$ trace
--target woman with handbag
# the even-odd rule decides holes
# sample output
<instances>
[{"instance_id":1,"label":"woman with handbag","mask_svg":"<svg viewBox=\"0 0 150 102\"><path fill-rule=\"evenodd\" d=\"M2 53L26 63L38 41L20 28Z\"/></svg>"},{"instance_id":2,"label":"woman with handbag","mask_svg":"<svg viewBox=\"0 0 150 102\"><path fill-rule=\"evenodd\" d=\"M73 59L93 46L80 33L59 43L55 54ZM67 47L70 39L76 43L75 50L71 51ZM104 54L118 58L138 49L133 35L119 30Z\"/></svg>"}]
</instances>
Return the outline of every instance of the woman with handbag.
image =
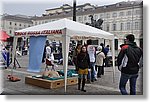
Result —
<instances>
[{"instance_id":1,"label":"woman with handbag","mask_svg":"<svg viewBox=\"0 0 150 102\"><path fill-rule=\"evenodd\" d=\"M78 73L79 76L78 81L78 90L80 90L81 78L82 80L82 86L81 91L86 92L85 88L84 90L85 85L86 77L88 73L88 70L90 62L89 56L87 52L86 46L82 46L81 49L80 53L77 55L77 67L79 68Z\"/></svg>"}]
</instances>

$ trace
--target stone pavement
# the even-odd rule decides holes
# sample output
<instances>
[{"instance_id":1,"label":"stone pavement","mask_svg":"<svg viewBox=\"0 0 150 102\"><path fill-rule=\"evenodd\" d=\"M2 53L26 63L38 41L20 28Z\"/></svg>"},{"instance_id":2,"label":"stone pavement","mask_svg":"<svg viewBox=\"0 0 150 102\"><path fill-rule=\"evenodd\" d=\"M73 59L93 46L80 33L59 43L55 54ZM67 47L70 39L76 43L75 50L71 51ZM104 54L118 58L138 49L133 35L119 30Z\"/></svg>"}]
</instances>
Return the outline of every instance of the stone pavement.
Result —
<instances>
[{"instance_id":1,"label":"stone pavement","mask_svg":"<svg viewBox=\"0 0 150 102\"><path fill-rule=\"evenodd\" d=\"M112 67L106 67L105 70L105 75L104 75L96 81L90 84L86 84L85 87L85 88L87 91L88 92L83 92L79 90L77 90L77 85L73 85L67 86L67 90L66 94L64 91L64 87L59 88L55 89L46 89L31 85L25 84L25 76L27 76L37 74L42 74L40 73L33 73L25 71L27 70L28 61L27 56L26 58L22 58L18 59L22 67L23 68L18 68L13 71L13 75L15 75L22 79L21 80L21 81L16 82L12 82L8 81L7 76L7 75L11 73L11 70L9 69L3 69L4 85L4 90L2 94L5 95L120 95L120 93L118 87L119 80L120 76L120 72L117 70L117 66L116 68L115 75L115 79L113 83L113 74ZM143 93L143 88L142 73L142 69L139 74L139 76L137 82L137 93L138 95L142 95ZM69 69L75 68L73 66L69 66ZM129 84L128 82L127 86L128 92L129 90ZM44 71L44 63L42 66L42 67ZM59 69L62 69L62 66L59 66Z\"/></svg>"}]
</instances>

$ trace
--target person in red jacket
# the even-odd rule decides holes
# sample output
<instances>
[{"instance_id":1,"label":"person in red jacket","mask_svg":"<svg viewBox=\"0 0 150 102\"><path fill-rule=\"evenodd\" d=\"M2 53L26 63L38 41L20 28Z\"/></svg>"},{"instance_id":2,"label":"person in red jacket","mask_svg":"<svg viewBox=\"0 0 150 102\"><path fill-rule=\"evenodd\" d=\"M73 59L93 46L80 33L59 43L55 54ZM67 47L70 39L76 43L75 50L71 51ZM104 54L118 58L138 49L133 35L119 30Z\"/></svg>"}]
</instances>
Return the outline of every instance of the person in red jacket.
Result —
<instances>
[{"instance_id":1,"label":"person in red jacket","mask_svg":"<svg viewBox=\"0 0 150 102\"><path fill-rule=\"evenodd\" d=\"M123 95L127 95L128 94L126 88L126 84L129 79L130 83L130 93L131 95L135 95L136 93L136 81L137 79L140 66L141 58L142 60L143 53L142 49L138 47L134 41L135 39L134 35L130 34L126 36L126 43L122 45L121 46L121 50L118 56L117 63L118 61L118 67L121 72L120 82L119 84L119 88L121 92Z\"/></svg>"}]
</instances>

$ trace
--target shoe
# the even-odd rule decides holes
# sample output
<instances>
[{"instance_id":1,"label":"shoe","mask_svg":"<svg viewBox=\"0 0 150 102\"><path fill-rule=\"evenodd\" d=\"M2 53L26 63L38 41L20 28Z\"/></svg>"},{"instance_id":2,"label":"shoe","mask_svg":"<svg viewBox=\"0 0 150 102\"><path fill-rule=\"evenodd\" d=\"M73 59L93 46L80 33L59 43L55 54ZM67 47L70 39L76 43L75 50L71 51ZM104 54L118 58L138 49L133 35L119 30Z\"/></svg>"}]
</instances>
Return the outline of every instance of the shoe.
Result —
<instances>
[{"instance_id":1,"label":"shoe","mask_svg":"<svg viewBox=\"0 0 150 102\"><path fill-rule=\"evenodd\" d=\"M94 82L94 80L91 80L91 82Z\"/></svg>"},{"instance_id":2,"label":"shoe","mask_svg":"<svg viewBox=\"0 0 150 102\"><path fill-rule=\"evenodd\" d=\"M101 78L101 76L98 76L96 77Z\"/></svg>"},{"instance_id":3,"label":"shoe","mask_svg":"<svg viewBox=\"0 0 150 102\"><path fill-rule=\"evenodd\" d=\"M86 81L87 84L91 84L91 81L89 80Z\"/></svg>"},{"instance_id":4,"label":"shoe","mask_svg":"<svg viewBox=\"0 0 150 102\"><path fill-rule=\"evenodd\" d=\"M81 90L81 91L86 92L86 90L82 89Z\"/></svg>"},{"instance_id":5,"label":"shoe","mask_svg":"<svg viewBox=\"0 0 150 102\"><path fill-rule=\"evenodd\" d=\"M94 79L94 81L97 81L97 79Z\"/></svg>"},{"instance_id":6,"label":"shoe","mask_svg":"<svg viewBox=\"0 0 150 102\"><path fill-rule=\"evenodd\" d=\"M85 88L84 90L85 84L86 79L83 79L82 82L82 86L81 91L86 92Z\"/></svg>"}]
</instances>

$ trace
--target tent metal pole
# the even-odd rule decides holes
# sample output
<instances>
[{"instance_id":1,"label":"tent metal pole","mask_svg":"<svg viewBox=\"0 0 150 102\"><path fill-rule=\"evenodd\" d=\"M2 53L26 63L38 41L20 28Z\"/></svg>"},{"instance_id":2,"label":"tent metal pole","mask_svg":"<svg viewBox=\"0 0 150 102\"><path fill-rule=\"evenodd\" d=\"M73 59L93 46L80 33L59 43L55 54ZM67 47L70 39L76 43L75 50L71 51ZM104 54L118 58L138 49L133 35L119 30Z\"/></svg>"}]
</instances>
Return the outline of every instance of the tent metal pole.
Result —
<instances>
[{"instance_id":1,"label":"tent metal pole","mask_svg":"<svg viewBox=\"0 0 150 102\"><path fill-rule=\"evenodd\" d=\"M64 69L65 83L65 91L66 93L67 83L67 76L68 62L68 57L69 47L70 37L67 36L67 32L65 28L64 31L63 35L64 34L62 37L64 38L62 38L63 40L62 39L63 43L63 47L62 45L63 51L63 65Z\"/></svg>"},{"instance_id":2,"label":"tent metal pole","mask_svg":"<svg viewBox=\"0 0 150 102\"><path fill-rule=\"evenodd\" d=\"M113 67L113 82L115 82L115 50L114 43L114 39L112 39L112 55Z\"/></svg>"},{"instance_id":3,"label":"tent metal pole","mask_svg":"<svg viewBox=\"0 0 150 102\"><path fill-rule=\"evenodd\" d=\"M19 38L15 37L14 36L13 43L13 47L12 56L12 60L13 68L11 68L11 75L13 75L13 69L16 68L15 62L16 52L17 39Z\"/></svg>"}]
</instances>

